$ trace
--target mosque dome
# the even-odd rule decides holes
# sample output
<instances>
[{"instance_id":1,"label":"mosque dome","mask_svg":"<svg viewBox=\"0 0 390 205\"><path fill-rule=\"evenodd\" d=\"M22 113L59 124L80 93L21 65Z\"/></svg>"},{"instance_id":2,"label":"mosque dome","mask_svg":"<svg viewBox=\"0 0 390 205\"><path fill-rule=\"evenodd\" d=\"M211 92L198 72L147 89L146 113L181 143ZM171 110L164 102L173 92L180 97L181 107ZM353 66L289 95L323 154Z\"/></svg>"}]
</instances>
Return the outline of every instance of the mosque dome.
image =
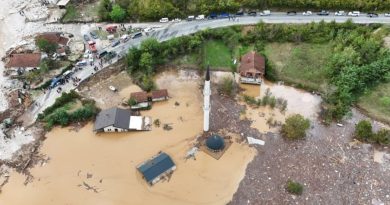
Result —
<instances>
[{"instance_id":1,"label":"mosque dome","mask_svg":"<svg viewBox=\"0 0 390 205\"><path fill-rule=\"evenodd\" d=\"M213 135L209 137L208 137L206 141L206 146L211 150L217 152L223 150L225 146L225 143L223 138L217 135Z\"/></svg>"}]
</instances>

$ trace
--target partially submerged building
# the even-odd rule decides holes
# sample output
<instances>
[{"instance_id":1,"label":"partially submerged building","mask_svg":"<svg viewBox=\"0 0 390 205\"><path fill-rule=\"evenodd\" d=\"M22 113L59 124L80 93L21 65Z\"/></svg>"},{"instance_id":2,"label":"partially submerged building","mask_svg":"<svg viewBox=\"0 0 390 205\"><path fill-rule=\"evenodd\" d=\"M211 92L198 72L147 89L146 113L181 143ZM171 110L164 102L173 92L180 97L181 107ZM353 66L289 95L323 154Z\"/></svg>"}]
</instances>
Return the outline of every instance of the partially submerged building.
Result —
<instances>
[{"instance_id":1,"label":"partially submerged building","mask_svg":"<svg viewBox=\"0 0 390 205\"><path fill-rule=\"evenodd\" d=\"M151 130L152 120L150 117L142 116L138 116L132 115L132 112L130 110L118 108L112 108L101 111L96 118L94 127L94 131L99 132L114 132L137 131L142 131Z\"/></svg>"},{"instance_id":2,"label":"partially submerged building","mask_svg":"<svg viewBox=\"0 0 390 205\"><path fill-rule=\"evenodd\" d=\"M141 164L137 167L138 171L142 174L144 179L148 182L148 184L152 185L156 183L162 179L164 177L172 173L176 168L176 166L170 156L163 152L162 152L157 155L153 156L152 158L145 162Z\"/></svg>"},{"instance_id":3,"label":"partially submerged building","mask_svg":"<svg viewBox=\"0 0 390 205\"><path fill-rule=\"evenodd\" d=\"M265 58L261 55L255 52L255 51L251 51L241 57L241 60L239 68L240 80L241 83L254 84L261 84L265 74Z\"/></svg>"},{"instance_id":4,"label":"partially submerged building","mask_svg":"<svg viewBox=\"0 0 390 205\"><path fill-rule=\"evenodd\" d=\"M130 99L134 101L134 103L135 104L131 105L131 109L139 109L146 108L150 106L151 106L152 102L156 102L161 101L168 100L169 96L168 97L168 92L166 89L162 89L160 90L156 90L149 93L143 91L141 92L134 92L130 94Z\"/></svg>"},{"instance_id":5,"label":"partially submerged building","mask_svg":"<svg viewBox=\"0 0 390 205\"><path fill-rule=\"evenodd\" d=\"M5 62L5 67L9 69L22 69L27 71L35 69L38 69L41 61L41 53L18 53L16 54L10 54L8 57L8 61Z\"/></svg>"},{"instance_id":6,"label":"partially submerged building","mask_svg":"<svg viewBox=\"0 0 390 205\"><path fill-rule=\"evenodd\" d=\"M36 36L36 40L40 39L44 39L51 43L54 43L63 46L68 46L70 39L65 37L62 33L58 32L44 32L46 33L41 33Z\"/></svg>"}]
</instances>

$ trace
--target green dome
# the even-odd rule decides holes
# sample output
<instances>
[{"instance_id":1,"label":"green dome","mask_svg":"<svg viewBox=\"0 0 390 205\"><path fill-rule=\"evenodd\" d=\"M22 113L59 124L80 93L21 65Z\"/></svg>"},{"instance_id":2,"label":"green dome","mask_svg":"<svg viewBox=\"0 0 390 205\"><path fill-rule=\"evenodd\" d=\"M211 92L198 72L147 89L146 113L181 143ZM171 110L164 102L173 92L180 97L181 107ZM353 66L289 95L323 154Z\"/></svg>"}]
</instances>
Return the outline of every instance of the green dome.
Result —
<instances>
[{"instance_id":1,"label":"green dome","mask_svg":"<svg viewBox=\"0 0 390 205\"><path fill-rule=\"evenodd\" d=\"M225 145L224 139L221 137L217 135L213 135L209 137L208 137L206 141L206 145L210 150L215 151L220 151L224 149Z\"/></svg>"}]
</instances>

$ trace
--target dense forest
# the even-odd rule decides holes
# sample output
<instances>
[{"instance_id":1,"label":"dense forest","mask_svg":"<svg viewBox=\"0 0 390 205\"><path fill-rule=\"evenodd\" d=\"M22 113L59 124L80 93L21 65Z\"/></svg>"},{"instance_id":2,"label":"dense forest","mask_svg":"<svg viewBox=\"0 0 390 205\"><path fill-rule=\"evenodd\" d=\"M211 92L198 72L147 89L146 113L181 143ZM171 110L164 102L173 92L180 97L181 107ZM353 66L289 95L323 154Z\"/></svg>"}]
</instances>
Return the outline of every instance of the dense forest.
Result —
<instances>
[{"instance_id":1,"label":"dense forest","mask_svg":"<svg viewBox=\"0 0 390 205\"><path fill-rule=\"evenodd\" d=\"M315 10L328 9L333 9L369 11L383 11L390 10L390 0L212 0L214 1L206 0L116 0L114 5L110 0L100 0L99 13L100 20L105 21L109 21L110 20L118 22L128 20L157 20L163 17L174 18L182 18L188 15L204 14L207 15L214 12L228 12L233 13L242 9L247 10L252 10L273 9L277 8L282 9L311 9Z\"/></svg>"}]
</instances>

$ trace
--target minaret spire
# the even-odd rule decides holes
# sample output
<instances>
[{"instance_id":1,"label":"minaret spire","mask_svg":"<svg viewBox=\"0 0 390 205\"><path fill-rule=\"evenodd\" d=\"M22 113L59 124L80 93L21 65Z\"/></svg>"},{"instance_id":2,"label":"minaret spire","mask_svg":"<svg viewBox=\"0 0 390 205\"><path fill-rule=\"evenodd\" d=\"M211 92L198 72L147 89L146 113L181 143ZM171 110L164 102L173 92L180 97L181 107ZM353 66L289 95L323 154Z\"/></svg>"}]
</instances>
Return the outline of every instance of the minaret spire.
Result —
<instances>
[{"instance_id":1,"label":"minaret spire","mask_svg":"<svg viewBox=\"0 0 390 205\"><path fill-rule=\"evenodd\" d=\"M203 108L204 112L204 132L210 131L209 130L209 124L210 106L210 97L211 93L210 82L210 70L209 65L208 65L205 78L204 91L203 90L204 98L204 104Z\"/></svg>"}]
</instances>

